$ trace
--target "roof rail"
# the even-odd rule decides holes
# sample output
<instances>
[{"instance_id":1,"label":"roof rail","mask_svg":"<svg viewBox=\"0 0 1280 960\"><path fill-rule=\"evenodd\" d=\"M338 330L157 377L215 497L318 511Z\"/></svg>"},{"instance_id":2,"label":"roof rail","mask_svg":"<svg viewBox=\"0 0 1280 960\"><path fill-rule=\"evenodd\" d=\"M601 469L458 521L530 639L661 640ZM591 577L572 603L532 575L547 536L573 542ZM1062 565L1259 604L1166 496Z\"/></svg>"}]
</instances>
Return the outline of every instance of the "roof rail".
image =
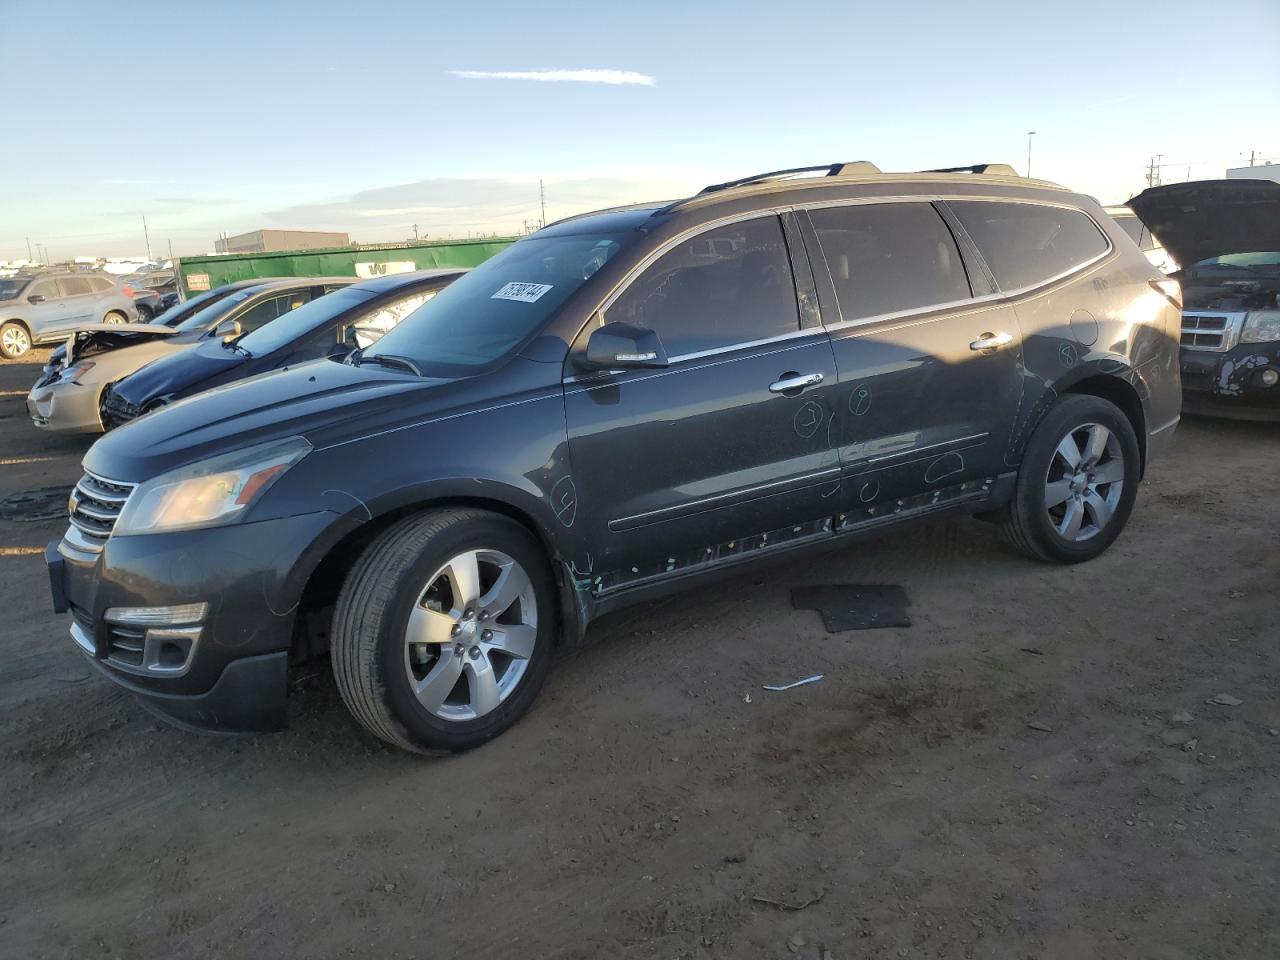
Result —
<instances>
[{"instance_id":1,"label":"roof rail","mask_svg":"<svg viewBox=\"0 0 1280 960\"><path fill-rule=\"evenodd\" d=\"M837 163L814 166L800 167L762 173L722 183L714 184L704 187L696 196L700 196L736 187L749 185L775 179L780 179L797 174L825 171L823 176L835 176L880 173L879 169L872 163L865 161L848 163Z\"/></svg>"},{"instance_id":2,"label":"roof rail","mask_svg":"<svg viewBox=\"0 0 1280 960\"><path fill-rule=\"evenodd\" d=\"M964 173L1006 176L1019 176L1015 169L1007 164L980 164L927 170L921 172L936 173Z\"/></svg>"}]
</instances>

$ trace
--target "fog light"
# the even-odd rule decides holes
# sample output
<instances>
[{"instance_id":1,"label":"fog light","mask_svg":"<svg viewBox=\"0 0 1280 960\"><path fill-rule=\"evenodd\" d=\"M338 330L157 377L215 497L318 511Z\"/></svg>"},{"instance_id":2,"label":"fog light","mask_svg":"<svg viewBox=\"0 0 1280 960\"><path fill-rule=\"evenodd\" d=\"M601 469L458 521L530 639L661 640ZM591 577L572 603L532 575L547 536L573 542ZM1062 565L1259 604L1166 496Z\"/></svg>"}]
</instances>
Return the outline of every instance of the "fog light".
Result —
<instances>
[{"instance_id":1,"label":"fog light","mask_svg":"<svg viewBox=\"0 0 1280 960\"><path fill-rule=\"evenodd\" d=\"M1280 380L1280 372L1274 369L1266 369L1260 373L1259 379L1262 385L1266 387L1274 387Z\"/></svg>"},{"instance_id":2,"label":"fog light","mask_svg":"<svg viewBox=\"0 0 1280 960\"><path fill-rule=\"evenodd\" d=\"M158 606L111 608L106 611L105 618L110 623L144 626L163 626L193 624L202 622L207 611L207 601L173 606Z\"/></svg>"}]
</instances>

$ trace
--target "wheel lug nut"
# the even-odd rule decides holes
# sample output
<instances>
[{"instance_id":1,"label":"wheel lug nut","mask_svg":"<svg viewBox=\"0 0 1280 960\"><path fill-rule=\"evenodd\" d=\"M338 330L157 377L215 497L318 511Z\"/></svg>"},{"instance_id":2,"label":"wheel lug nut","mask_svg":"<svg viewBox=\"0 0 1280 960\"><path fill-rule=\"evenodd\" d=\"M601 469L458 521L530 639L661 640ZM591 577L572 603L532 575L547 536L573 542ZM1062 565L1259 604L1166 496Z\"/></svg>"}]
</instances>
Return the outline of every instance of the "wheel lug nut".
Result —
<instances>
[{"instance_id":1,"label":"wheel lug nut","mask_svg":"<svg viewBox=\"0 0 1280 960\"><path fill-rule=\"evenodd\" d=\"M451 629L451 636L457 636L461 631L460 625L455 623Z\"/></svg>"},{"instance_id":2,"label":"wheel lug nut","mask_svg":"<svg viewBox=\"0 0 1280 960\"><path fill-rule=\"evenodd\" d=\"M474 660L479 658L481 652L479 647L472 647L469 651L470 658Z\"/></svg>"},{"instance_id":3,"label":"wheel lug nut","mask_svg":"<svg viewBox=\"0 0 1280 960\"><path fill-rule=\"evenodd\" d=\"M481 639L487 641L492 640L493 634L491 630L486 629L482 632Z\"/></svg>"},{"instance_id":4,"label":"wheel lug nut","mask_svg":"<svg viewBox=\"0 0 1280 960\"><path fill-rule=\"evenodd\" d=\"M489 617L488 611L481 611L478 618L482 621L486 621Z\"/></svg>"},{"instance_id":5,"label":"wheel lug nut","mask_svg":"<svg viewBox=\"0 0 1280 960\"><path fill-rule=\"evenodd\" d=\"M464 645L460 643L454 646L454 651L455 655L461 656L464 651Z\"/></svg>"}]
</instances>

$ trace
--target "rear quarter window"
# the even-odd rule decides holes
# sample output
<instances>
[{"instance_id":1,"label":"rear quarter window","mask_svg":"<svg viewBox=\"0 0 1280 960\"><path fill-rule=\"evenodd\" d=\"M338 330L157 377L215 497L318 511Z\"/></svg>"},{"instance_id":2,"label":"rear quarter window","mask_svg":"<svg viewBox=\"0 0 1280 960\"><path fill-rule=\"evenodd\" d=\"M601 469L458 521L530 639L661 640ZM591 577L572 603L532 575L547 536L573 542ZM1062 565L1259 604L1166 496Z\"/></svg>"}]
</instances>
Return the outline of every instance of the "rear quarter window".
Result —
<instances>
[{"instance_id":1,"label":"rear quarter window","mask_svg":"<svg viewBox=\"0 0 1280 960\"><path fill-rule=\"evenodd\" d=\"M1108 240L1091 218L1080 210L1043 204L952 200L948 204L980 250L1002 290L1012 290L1036 285L1068 272L1105 253L1109 248Z\"/></svg>"}]
</instances>

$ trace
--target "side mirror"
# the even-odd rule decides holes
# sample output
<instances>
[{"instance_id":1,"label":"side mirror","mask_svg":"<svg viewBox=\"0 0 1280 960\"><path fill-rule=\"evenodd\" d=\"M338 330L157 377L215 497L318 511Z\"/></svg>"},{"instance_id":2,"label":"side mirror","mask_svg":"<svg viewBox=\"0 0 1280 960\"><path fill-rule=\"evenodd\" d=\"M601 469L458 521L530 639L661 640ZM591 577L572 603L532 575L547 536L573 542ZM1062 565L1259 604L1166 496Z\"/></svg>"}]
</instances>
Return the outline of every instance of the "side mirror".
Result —
<instances>
[{"instance_id":1,"label":"side mirror","mask_svg":"<svg viewBox=\"0 0 1280 960\"><path fill-rule=\"evenodd\" d=\"M668 365L667 355L659 337L655 331L621 322L611 322L599 327L590 336L587 343L586 364L590 369L664 368Z\"/></svg>"},{"instance_id":2,"label":"side mirror","mask_svg":"<svg viewBox=\"0 0 1280 960\"><path fill-rule=\"evenodd\" d=\"M228 339L238 337L241 332L240 324L234 320L224 320L217 325L214 332L215 337L223 339Z\"/></svg>"},{"instance_id":3,"label":"side mirror","mask_svg":"<svg viewBox=\"0 0 1280 960\"><path fill-rule=\"evenodd\" d=\"M42 295L38 294L31 294L27 299L30 304L34 305L45 302L46 298Z\"/></svg>"}]
</instances>

